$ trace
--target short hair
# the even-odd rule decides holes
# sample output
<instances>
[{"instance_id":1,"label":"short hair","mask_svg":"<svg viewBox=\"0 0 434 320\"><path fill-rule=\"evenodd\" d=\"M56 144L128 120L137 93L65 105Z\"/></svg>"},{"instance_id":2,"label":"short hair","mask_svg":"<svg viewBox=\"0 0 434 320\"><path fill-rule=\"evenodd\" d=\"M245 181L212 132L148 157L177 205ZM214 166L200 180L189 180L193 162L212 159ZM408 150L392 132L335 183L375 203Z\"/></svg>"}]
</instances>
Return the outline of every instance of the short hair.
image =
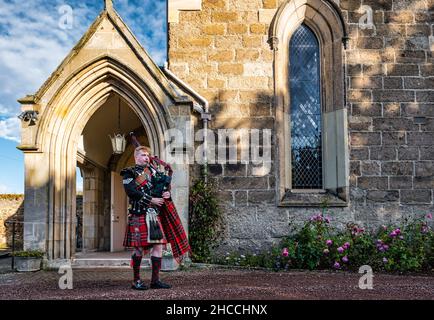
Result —
<instances>
[{"instance_id":1,"label":"short hair","mask_svg":"<svg viewBox=\"0 0 434 320\"><path fill-rule=\"evenodd\" d=\"M148 153L150 156L151 154L151 149L148 147L144 146L140 146L136 148L134 152L134 156L136 157L139 153L139 152L144 151Z\"/></svg>"}]
</instances>

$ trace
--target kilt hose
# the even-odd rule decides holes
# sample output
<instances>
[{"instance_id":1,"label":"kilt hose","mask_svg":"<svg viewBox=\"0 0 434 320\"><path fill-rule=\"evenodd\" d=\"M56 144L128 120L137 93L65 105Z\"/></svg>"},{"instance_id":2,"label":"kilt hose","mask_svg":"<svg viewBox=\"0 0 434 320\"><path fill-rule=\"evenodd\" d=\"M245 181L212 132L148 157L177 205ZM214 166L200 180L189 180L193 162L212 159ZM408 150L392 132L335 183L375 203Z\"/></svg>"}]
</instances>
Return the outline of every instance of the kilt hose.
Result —
<instances>
[{"instance_id":1,"label":"kilt hose","mask_svg":"<svg viewBox=\"0 0 434 320\"><path fill-rule=\"evenodd\" d=\"M187 252L192 252L184 229L172 199L164 199L164 204L160 207L155 207L159 211L158 218L162 227L164 236L160 243L148 243L148 233L146 221L146 214L138 215L130 215L128 219L128 223L123 244L126 247L142 247L144 250L144 254L148 253L154 244L161 244L165 245L170 242L173 256L178 263L180 263Z\"/></svg>"}]
</instances>

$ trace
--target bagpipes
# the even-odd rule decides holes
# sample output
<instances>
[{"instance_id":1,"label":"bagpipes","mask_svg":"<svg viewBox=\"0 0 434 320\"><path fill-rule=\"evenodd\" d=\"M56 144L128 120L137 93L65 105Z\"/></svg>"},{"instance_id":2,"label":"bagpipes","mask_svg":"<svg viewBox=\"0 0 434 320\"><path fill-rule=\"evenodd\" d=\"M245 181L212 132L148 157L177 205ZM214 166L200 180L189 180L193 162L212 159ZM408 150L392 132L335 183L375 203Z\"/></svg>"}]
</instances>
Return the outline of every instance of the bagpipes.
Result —
<instances>
[{"instance_id":1,"label":"bagpipes","mask_svg":"<svg viewBox=\"0 0 434 320\"><path fill-rule=\"evenodd\" d=\"M171 183L173 172L171 166L156 156L150 156L149 166L152 171L151 180L152 187L151 192L151 196L161 198L163 193L171 190ZM157 217L159 212L153 207L146 208L146 221L148 229L148 242L152 243L153 242L157 243L161 241L163 237L162 227ZM130 137L135 148L141 146L133 132L130 132ZM141 185L143 177L141 176L136 177L137 185ZM164 172L159 170L160 166L164 167Z\"/></svg>"}]
</instances>

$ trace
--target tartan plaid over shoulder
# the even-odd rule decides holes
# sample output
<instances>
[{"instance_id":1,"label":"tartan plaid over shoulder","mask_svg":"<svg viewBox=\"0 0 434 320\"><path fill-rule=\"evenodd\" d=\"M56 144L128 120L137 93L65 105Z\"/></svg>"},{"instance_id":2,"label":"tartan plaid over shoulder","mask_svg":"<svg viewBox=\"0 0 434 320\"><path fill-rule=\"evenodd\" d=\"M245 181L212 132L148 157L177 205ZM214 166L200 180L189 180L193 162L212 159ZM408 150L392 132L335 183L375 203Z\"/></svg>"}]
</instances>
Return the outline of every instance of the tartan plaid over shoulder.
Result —
<instances>
[{"instance_id":1,"label":"tartan plaid over shoulder","mask_svg":"<svg viewBox=\"0 0 434 320\"><path fill-rule=\"evenodd\" d=\"M185 254L189 252L191 253L191 249L185 232L173 201L169 198L170 199L164 199L164 204L160 208L160 219L166 239L170 243L175 260L179 263L181 262Z\"/></svg>"}]
</instances>

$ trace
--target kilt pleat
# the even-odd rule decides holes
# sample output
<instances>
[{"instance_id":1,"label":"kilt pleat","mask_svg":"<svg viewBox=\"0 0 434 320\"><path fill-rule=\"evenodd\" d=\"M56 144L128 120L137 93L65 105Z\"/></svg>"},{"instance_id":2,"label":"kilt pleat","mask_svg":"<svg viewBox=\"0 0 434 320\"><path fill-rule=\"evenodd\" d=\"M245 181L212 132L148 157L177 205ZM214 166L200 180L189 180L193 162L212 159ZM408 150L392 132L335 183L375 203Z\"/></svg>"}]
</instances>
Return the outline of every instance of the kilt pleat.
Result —
<instances>
[{"instance_id":1,"label":"kilt pleat","mask_svg":"<svg viewBox=\"0 0 434 320\"><path fill-rule=\"evenodd\" d=\"M148 243L148 233L146 221L146 214L138 215L134 215L130 214L128 220L128 225L127 225L124 239L123 244L124 247L152 247L155 243ZM161 244L165 244L168 242L164 236L160 243ZM164 234L164 228L163 231Z\"/></svg>"}]
</instances>

